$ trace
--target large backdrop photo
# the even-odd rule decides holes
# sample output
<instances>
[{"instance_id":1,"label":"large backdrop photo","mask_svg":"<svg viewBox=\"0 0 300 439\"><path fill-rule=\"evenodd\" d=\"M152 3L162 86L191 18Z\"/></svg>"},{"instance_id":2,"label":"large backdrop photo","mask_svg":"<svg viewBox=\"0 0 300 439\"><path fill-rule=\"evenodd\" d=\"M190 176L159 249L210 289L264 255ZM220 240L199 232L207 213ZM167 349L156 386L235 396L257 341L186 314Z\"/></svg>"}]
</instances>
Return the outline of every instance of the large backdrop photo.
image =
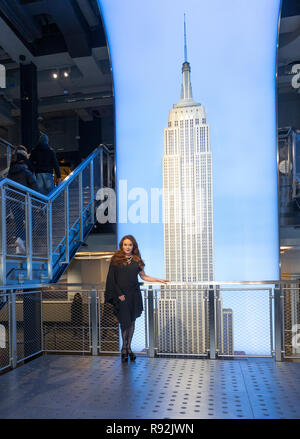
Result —
<instances>
[{"instance_id":1,"label":"large backdrop photo","mask_svg":"<svg viewBox=\"0 0 300 439\"><path fill-rule=\"evenodd\" d=\"M280 0L229 1L171 0L144 2L137 0L99 0L107 34L114 79L116 126L117 216L118 239L127 234L135 235L147 266L153 275L179 282L221 281L261 281L279 278L276 116L276 56ZM269 320L260 314L261 304L270 299L253 290L246 301L260 331L267 331ZM249 319L249 326L242 336L244 300L237 299L234 325L238 350L242 350L254 322ZM266 349L257 340L256 335L251 354ZM223 298L223 307L228 308L230 304Z\"/></svg>"}]
</instances>

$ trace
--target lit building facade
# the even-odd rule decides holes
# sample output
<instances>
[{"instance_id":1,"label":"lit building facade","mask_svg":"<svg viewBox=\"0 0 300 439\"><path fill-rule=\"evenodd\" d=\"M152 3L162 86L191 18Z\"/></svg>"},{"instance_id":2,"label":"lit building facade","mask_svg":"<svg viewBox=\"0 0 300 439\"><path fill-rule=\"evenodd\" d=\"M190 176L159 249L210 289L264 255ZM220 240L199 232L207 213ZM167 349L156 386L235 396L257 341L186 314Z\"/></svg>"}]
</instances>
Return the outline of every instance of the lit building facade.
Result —
<instances>
[{"instance_id":1,"label":"lit building facade","mask_svg":"<svg viewBox=\"0 0 300 439\"><path fill-rule=\"evenodd\" d=\"M210 149L210 137L209 126L206 122L206 114L203 106L193 101L190 77L190 64L184 61L182 70L183 76L181 99L170 111L168 121L168 127L164 131L163 181L164 207L164 234L165 268L166 277L172 281L183 282L212 281L214 277L213 236L213 209L212 186L212 155Z\"/></svg>"}]
</instances>

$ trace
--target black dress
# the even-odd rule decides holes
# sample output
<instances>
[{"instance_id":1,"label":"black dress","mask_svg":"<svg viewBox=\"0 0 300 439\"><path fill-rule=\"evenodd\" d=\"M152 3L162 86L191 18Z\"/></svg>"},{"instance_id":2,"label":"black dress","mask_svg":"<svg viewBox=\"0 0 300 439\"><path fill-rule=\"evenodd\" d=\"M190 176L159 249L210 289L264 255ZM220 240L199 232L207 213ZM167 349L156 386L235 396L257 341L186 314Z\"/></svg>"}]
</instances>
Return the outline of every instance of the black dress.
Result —
<instances>
[{"instance_id":1,"label":"black dress","mask_svg":"<svg viewBox=\"0 0 300 439\"><path fill-rule=\"evenodd\" d=\"M111 262L106 282L105 298L105 302L110 303L114 306L114 313L118 319L122 330L128 329L136 318L140 316L143 310L143 306L142 297L138 280L138 273L142 270L139 266L137 262L132 260L130 264L120 264L115 266ZM118 297L125 294L125 300L121 301Z\"/></svg>"}]
</instances>

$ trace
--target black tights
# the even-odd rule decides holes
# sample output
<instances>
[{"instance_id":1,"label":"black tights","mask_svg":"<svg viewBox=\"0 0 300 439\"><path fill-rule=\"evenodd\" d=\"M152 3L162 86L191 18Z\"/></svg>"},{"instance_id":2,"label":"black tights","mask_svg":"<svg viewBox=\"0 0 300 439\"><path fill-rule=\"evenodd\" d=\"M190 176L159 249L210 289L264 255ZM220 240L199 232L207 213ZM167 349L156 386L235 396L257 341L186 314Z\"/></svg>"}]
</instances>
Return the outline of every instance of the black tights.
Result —
<instances>
[{"instance_id":1,"label":"black tights","mask_svg":"<svg viewBox=\"0 0 300 439\"><path fill-rule=\"evenodd\" d=\"M123 342L122 351L126 351L124 350L128 349L130 353L131 351L131 343L135 327L135 323L133 320L130 327L125 329L126 330L122 330L122 340Z\"/></svg>"}]
</instances>

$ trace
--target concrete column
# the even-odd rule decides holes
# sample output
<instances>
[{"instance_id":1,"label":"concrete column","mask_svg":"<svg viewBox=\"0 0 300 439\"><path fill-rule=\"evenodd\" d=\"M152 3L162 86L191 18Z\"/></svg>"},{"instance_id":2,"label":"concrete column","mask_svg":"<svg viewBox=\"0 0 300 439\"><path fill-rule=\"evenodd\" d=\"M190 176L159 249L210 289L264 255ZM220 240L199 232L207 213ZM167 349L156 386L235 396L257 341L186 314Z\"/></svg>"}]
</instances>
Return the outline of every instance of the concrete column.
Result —
<instances>
[{"instance_id":1,"label":"concrete column","mask_svg":"<svg viewBox=\"0 0 300 439\"><path fill-rule=\"evenodd\" d=\"M21 132L22 144L30 151L37 143L39 135L38 128L38 123L37 119L38 115L38 103L37 80L37 70L35 64L32 63L28 64L20 64L20 79L21 121Z\"/></svg>"}]
</instances>

